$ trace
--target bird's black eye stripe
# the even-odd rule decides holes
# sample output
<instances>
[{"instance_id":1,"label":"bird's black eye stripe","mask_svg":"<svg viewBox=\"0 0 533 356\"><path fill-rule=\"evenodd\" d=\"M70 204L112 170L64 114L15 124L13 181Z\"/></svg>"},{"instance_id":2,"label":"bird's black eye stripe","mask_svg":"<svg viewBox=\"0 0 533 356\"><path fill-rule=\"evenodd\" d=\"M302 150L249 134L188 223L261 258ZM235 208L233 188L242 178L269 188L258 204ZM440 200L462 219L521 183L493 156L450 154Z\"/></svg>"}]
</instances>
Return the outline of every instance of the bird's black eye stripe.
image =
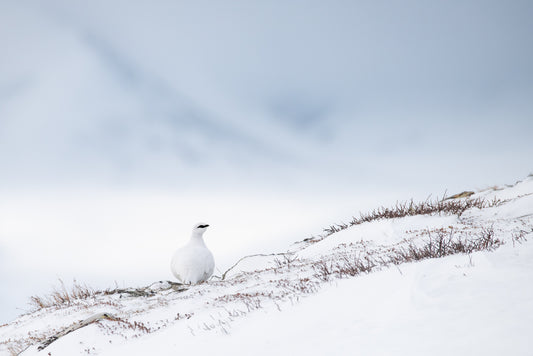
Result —
<instances>
[{"instance_id":1,"label":"bird's black eye stripe","mask_svg":"<svg viewBox=\"0 0 533 356\"><path fill-rule=\"evenodd\" d=\"M204 228L210 226L208 225L199 225L198 228Z\"/></svg>"}]
</instances>

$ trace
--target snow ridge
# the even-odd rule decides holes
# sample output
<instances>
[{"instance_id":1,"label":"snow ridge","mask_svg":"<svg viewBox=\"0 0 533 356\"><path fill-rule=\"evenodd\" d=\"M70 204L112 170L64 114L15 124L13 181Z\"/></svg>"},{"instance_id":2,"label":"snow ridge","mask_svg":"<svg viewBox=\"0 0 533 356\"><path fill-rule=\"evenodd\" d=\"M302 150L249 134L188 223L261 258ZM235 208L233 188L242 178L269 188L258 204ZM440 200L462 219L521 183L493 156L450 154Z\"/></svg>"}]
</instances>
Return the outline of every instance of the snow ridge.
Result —
<instances>
[{"instance_id":1,"label":"snow ridge","mask_svg":"<svg viewBox=\"0 0 533 356\"><path fill-rule=\"evenodd\" d=\"M92 354L97 355L140 354L147 349L157 349L160 354L172 354L181 348L174 340L177 335L188 345L198 338L213 339L242 332L241 325L266 313L292 310L292 306L324 289L355 276L395 273L397 279L413 268L411 262L459 254L472 262L472 257L490 253L503 245L516 251L532 247L527 240L533 236L533 176L505 189L490 189L466 197L436 202L445 207L467 207L463 209L442 209L431 212L415 213L416 209L428 203L403 205L405 214L390 214L394 209L378 211L375 219L368 218L372 214L361 216L357 223L333 226L323 235L294 244L284 253L257 255L242 259L220 276L200 285L188 287L167 282L157 282L148 287L129 290L88 291L61 303L49 303L0 327L0 352L25 355L37 355L39 346L78 322L99 313L106 313L114 318L101 318L48 344L44 351L56 355ZM356 278L353 283L363 283L363 279ZM299 327L306 328L303 322Z\"/></svg>"}]
</instances>

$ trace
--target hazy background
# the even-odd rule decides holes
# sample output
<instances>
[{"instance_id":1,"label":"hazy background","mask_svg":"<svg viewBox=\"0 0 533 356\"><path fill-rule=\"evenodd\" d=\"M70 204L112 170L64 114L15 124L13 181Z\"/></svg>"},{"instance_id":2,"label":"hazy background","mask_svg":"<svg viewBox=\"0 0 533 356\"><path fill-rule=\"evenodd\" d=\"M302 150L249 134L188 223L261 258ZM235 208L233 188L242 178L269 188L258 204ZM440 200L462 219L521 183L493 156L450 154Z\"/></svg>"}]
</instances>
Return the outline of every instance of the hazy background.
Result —
<instances>
[{"instance_id":1,"label":"hazy background","mask_svg":"<svg viewBox=\"0 0 533 356\"><path fill-rule=\"evenodd\" d=\"M61 277L68 285L74 278L102 289L117 283L128 286L171 278L168 261L174 249L187 240L192 224L204 220L212 225L205 236L221 272L242 254L286 249L290 243L317 234L329 224L349 219L360 211L403 200L515 182L533 171L533 2L527 1L193 1L0 1L0 325L26 310L29 295L46 293Z\"/></svg>"}]
</instances>

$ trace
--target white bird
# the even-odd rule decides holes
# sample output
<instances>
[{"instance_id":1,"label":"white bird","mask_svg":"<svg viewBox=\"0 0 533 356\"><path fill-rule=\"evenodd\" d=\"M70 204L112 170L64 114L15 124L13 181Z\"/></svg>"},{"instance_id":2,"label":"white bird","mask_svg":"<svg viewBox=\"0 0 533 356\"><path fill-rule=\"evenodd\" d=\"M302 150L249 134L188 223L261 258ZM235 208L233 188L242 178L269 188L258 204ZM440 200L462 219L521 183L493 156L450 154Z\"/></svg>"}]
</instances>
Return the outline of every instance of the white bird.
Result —
<instances>
[{"instance_id":1,"label":"white bird","mask_svg":"<svg viewBox=\"0 0 533 356\"><path fill-rule=\"evenodd\" d=\"M198 223L193 228L190 241L184 246L178 249L175 253L171 261L171 270L173 274L181 283L188 284L196 284L207 280L213 273L215 264L213 255L206 245L203 239L203 234L209 225L204 223Z\"/></svg>"}]
</instances>

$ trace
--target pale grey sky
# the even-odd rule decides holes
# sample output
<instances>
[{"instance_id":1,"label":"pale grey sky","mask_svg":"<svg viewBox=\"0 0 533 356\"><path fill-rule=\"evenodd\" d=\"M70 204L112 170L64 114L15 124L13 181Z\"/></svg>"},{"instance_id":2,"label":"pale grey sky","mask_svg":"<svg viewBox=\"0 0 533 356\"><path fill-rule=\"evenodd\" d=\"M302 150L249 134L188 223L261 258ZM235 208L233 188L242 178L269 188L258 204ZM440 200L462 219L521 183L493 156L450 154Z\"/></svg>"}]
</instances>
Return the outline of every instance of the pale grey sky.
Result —
<instances>
[{"instance_id":1,"label":"pale grey sky","mask_svg":"<svg viewBox=\"0 0 533 356\"><path fill-rule=\"evenodd\" d=\"M40 4L26 1L1 3L0 44L2 48L0 75L0 162L5 168L2 180L7 184L145 184L184 184L215 170L222 181L261 180L264 187L282 184L297 173L325 184L332 179L323 167L329 166L341 185L360 184L397 172L399 179L445 182L458 176L466 182L483 183L482 175L497 181L528 173L527 159L533 152L529 137L533 132L533 24L533 4L529 1L399 1L379 2L357 1L236 1L224 3L212 1L179 2L173 1L97 1L85 2L53 1ZM454 173L435 175L427 171L438 166Z\"/></svg>"}]
</instances>

